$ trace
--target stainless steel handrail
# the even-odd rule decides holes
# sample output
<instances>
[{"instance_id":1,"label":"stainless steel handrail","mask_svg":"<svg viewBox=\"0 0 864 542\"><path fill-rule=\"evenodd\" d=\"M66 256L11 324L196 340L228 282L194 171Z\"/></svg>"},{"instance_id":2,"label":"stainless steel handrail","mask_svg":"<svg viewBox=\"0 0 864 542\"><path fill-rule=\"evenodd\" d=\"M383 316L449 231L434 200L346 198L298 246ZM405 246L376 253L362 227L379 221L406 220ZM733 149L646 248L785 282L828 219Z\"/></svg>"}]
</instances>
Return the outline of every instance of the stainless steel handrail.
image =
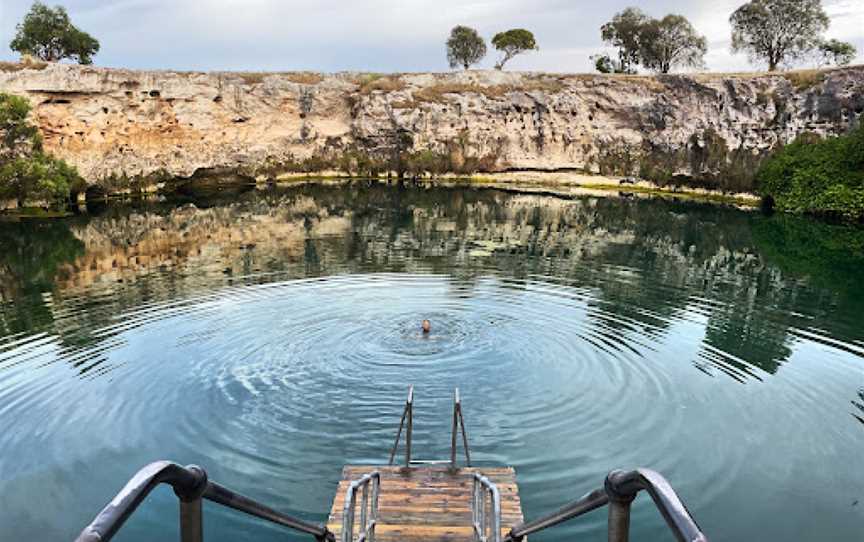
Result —
<instances>
[{"instance_id":1,"label":"stainless steel handrail","mask_svg":"<svg viewBox=\"0 0 864 542\"><path fill-rule=\"evenodd\" d=\"M203 536L202 500L205 499L238 511L293 529L312 535L320 542L335 542L335 536L323 525L314 524L283 514L209 480L204 469L194 465L185 467L169 461L159 461L150 464L138 471L115 497L77 537L75 542L107 542L112 538L154 488L161 484L171 485L180 502L180 536L182 542L202 542Z\"/></svg>"},{"instance_id":2,"label":"stainless steel handrail","mask_svg":"<svg viewBox=\"0 0 864 542\"><path fill-rule=\"evenodd\" d=\"M390 454L389 465L393 465L395 457L400 440L403 428L407 420L405 454L405 466L409 467L411 463L411 450L413 427L413 400L414 386L410 384L406 403L402 415L394 444Z\"/></svg>"},{"instance_id":3,"label":"stainless steel handrail","mask_svg":"<svg viewBox=\"0 0 864 542\"><path fill-rule=\"evenodd\" d=\"M451 445L451 456L450 458L451 468L455 469L457 467L456 462L457 434L458 427L461 427L461 432L463 443L464 452L466 457L466 465L470 468L471 462L467 434L464 421L464 417L462 411L459 389L457 386L454 393L454 402L452 426Z\"/></svg>"},{"instance_id":4,"label":"stainless steel handrail","mask_svg":"<svg viewBox=\"0 0 864 542\"><path fill-rule=\"evenodd\" d=\"M637 469L632 471L613 470L607 476L603 487L595 490L556 511L529 522L525 522L515 525L505 538L503 542L518 542L529 535L577 517L608 504L609 508L608 523L608 541L613 542L625 542L629 539L630 505L640 490L647 491L673 533L680 542L707 542L708 538L701 530L679 497L666 479L658 473L649 469Z\"/></svg>"},{"instance_id":5,"label":"stainless steel handrail","mask_svg":"<svg viewBox=\"0 0 864 542\"><path fill-rule=\"evenodd\" d=\"M357 489L362 487L361 500L361 508L360 531L356 542L374 542L375 528L378 517L378 503L380 491L380 475L379 471L374 471L351 483L346 493L343 514L343 521L341 537L341 542L355 542L353 538L354 522L356 509ZM372 487L370 500L369 490L370 482Z\"/></svg>"},{"instance_id":6,"label":"stainless steel handrail","mask_svg":"<svg viewBox=\"0 0 864 542\"><path fill-rule=\"evenodd\" d=\"M501 542L501 513L500 494L496 485L487 478L476 472L473 478L472 509L472 523L475 542Z\"/></svg>"}]
</instances>

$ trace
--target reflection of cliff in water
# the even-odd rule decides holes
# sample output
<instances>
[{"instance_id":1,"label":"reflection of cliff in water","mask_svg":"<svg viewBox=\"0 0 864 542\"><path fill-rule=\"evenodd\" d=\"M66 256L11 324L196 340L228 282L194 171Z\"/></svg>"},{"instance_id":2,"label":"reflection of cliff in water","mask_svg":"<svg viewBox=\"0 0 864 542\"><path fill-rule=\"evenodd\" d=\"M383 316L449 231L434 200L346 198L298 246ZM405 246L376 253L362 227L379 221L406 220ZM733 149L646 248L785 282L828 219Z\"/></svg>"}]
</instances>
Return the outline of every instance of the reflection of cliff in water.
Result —
<instances>
[{"instance_id":1,"label":"reflection of cliff in water","mask_svg":"<svg viewBox=\"0 0 864 542\"><path fill-rule=\"evenodd\" d=\"M74 351L91 341L111 341L120 333L114 317L155 303L180 302L226 285L263 283L295 277L385 271L442 274L463 286L496 274L514 287L525 287L529 281L555 282L594 293L587 297L590 322L599 336L614 334L638 349L646 337L661 337L677 320L699 321L706 327L697 367L712 375L720 371L740 381L774 372L790 355L790 343L799 332L817 327L819 335L854 344L856 315L864 308L857 283L863 257L860 232L852 231L844 242L852 249L818 242L834 238L832 227L777 216L770 219L721 207L653 200L572 199L516 194L487 189L389 187L380 185L301 186L241 194L229 202L198 201L191 204L142 204L135 208L110 207L104 214L33 229L28 225L1 224L0 289L4 300L1 325L4 334L35 328L60 335L71 357L83 370L95 366L90 360L75 360ZM807 265L789 265L806 252Z\"/></svg>"},{"instance_id":2,"label":"reflection of cliff in water","mask_svg":"<svg viewBox=\"0 0 864 542\"><path fill-rule=\"evenodd\" d=\"M84 254L84 245L75 237L66 223L52 220L35 221L0 222L0 335L10 335L50 325L52 319L49 307L43 298L43 293L52 290L59 269Z\"/></svg>"}]
</instances>

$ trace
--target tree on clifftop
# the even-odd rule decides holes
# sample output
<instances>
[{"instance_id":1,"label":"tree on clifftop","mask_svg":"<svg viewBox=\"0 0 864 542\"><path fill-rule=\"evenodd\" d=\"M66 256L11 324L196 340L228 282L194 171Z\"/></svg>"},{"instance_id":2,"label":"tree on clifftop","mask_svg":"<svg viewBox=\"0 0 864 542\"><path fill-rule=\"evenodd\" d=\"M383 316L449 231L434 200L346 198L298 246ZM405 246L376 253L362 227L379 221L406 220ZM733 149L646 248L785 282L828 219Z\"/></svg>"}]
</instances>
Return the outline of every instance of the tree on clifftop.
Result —
<instances>
[{"instance_id":1,"label":"tree on clifftop","mask_svg":"<svg viewBox=\"0 0 864 542\"><path fill-rule=\"evenodd\" d=\"M51 8L37 1L33 5L21 24L17 24L17 32L10 45L11 49L20 53L33 55L44 61L53 62L69 58L81 64L92 64L92 58L99 50L100 46L98 41L90 35L73 26L65 9L60 6Z\"/></svg>"},{"instance_id":2,"label":"tree on clifftop","mask_svg":"<svg viewBox=\"0 0 864 542\"><path fill-rule=\"evenodd\" d=\"M641 65L650 70L666 74L675 67L702 67L704 55L707 51L707 40L699 34L684 16L670 14L661 19L654 19L635 7L630 7L615 15L612 20L601 26L601 38L609 45L618 48L618 60L614 61L606 55L593 57L596 69L603 73L636 73L636 66Z\"/></svg>"},{"instance_id":3,"label":"tree on clifftop","mask_svg":"<svg viewBox=\"0 0 864 542\"><path fill-rule=\"evenodd\" d=\"M857 50L853 44L834 39L823 41L818 45L818 51L820 58L820 63L824 64L842 66L850 64L857 55Z\"/></svg>"},{"instance_id":4,"label":"tree on clifftop","mask_svg":"<svg viewBox=\"0 0 864 542\"><path fill-rule=\"evenodd\" d=\"M822 40L822 35L828 28L830 21L821 4L821 0L752 0L736 10L729 19L732 26L732 52L746 52L753 61L767 61L769 71L776 71L779 66L799 58L816 49Z\"/></svg>"},{"instance_id":5,"label":"tree on clifftop","mask_svg":"<svg viewBox=\"0 0 864 542\"><path fill-rule=\"evenodd\" d=\"M705 37L698 34L689 21L683 16L670 14L662 19L652 19L644 24L641 30L639 39L641 63L646 68L662 73L668 73L675 66L698 68L704 65L704 56L707 51L707 41Z\"/></svg>"},{"instance_id":6,"label":"tree on clifftop","mask_svg":"<svg viewBox=\"0 0 864 542\"><path fill-rule=\"evenodd\" d=\"M651 19L636 7L630 7L615 15L612 20L601 26L601 37L604 42L618 49L618 61L614 66L614 73L635 73L635 67L640 63L641 57L640 37L643 28Z\"/></svg>"},{"instance_id":7,"label":"tree on clifftop","mask_svg":"<svg viewBox=\"0 0 864 542\"><path fill-rule=\"evenodd\" d=\"M524 52L538 49L534 35L530 31L523 29L512 29L505 32L498 33L493 37L492 42L496 49L503 53L501 59L496 63L495 68L500 71L506 63L515 56Z\"/></svg>"},{"instance_id":8,"label":"tree on clifftop","mask_svg":"<svg viewBox=\"0 0 864 542\"><path fill-rule=\"evenodd\" d=\"M466 70L472 65L477 63L485 57L487 50L485 42L481 36L472 28L460 25L453 28L450 36L446 43L447 49L447 56L450 68L455 68L461 66Z\"/></svg>"}]
</instances>

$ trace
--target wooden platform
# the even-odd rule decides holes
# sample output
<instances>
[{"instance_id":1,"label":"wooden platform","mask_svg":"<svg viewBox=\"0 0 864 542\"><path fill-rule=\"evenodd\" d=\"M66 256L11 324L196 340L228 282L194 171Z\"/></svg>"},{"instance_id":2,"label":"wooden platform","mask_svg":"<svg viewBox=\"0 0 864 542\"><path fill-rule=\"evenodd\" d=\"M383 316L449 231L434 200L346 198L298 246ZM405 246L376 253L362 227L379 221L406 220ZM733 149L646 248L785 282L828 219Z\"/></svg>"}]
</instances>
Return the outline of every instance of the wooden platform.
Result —
<instances>
[{"instance_id":1,"label":"wooden platform","mask_svg":"<svg viewBox=\"0 0 864 542\"><path fill-rule=\"evenodd\" d=\"M523 520L521 505L513 467L481 468L462 468L452 473L447 466L421 466L408 469L397 466L344 466L328 520L328 528L337 535L337 541L341 535L344 500L349 483L376 469L381 473L378 522L375 531L377 542L470 542L474 539L471 523L471 497L474 473L479 472L495 483L501 495L502 521L502 536L508 533L511 526ZM360 526L355 524L355 532Z\"/></svg>"}]
</instances>

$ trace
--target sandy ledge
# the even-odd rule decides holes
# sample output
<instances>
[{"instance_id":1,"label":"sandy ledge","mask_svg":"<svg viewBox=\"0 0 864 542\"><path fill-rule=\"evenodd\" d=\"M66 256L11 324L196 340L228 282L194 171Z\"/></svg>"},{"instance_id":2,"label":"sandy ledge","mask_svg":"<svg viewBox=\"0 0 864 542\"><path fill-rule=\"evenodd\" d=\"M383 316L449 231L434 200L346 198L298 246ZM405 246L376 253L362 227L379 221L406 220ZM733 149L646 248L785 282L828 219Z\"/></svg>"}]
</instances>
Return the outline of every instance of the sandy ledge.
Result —
<instances>
[{"instance_id":1,"label":"sandy ledge","mask_svg":"<svg viewBox=\"0 0 864 542\"><path fill-rule=\"evenodd\" d=\"M433 178L425 177L412 182L430 186L480 186L536 194L546 194L566 197L585 196L611 197L620 195L648 197L656 196L681 198L732 205L749 209L760 207L761 197L747 192L735 193L676 185L663 186L641 179L599 175L575 172L510 171L469 176L447 175ZM276 184L301 182L318 183L335 183L359 180L334 171L311 175L299 173L279 175L276 180ZM387 181L388 177L382 176L378 180ZM397 182L392 175L389 182Z\"/></svg>"}]
</instances>

